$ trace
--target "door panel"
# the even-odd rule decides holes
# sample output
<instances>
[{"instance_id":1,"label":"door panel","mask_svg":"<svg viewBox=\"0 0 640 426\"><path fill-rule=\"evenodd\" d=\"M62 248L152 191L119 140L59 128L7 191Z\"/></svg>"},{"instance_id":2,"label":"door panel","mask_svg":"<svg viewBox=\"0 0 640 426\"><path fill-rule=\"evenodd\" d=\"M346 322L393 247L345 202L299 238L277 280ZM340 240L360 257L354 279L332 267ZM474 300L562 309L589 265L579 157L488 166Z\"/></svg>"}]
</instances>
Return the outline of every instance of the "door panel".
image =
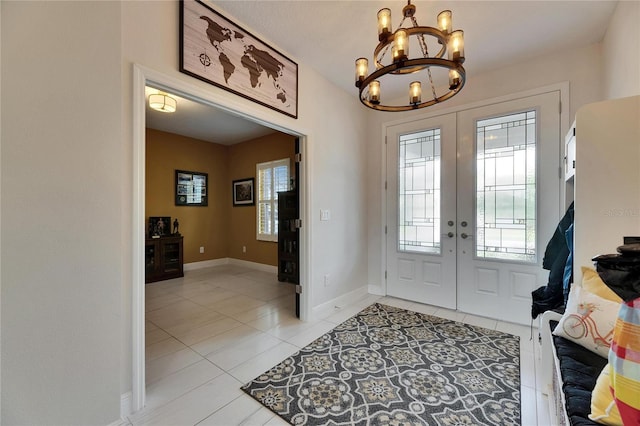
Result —
<instances>
[{"instance_id":1,"label":"door panel","mask_svg":"<svg viewBox=\"0 0 640 426\"><path fill-rule=\"evenodd\" d=\"M456 241L455 237L456 137L455 114L442 116L387 128L387 294L394 296L449 308L456 308Z\"/></svg>"},{"instance_id":2,"label":"door panel","mask_svg":"<svg viewBox=\"0 0 640 426\"><path fill-rule=\"evenodd\" d=\"M458 309L465 312L528 325L530 319L531 291L546 283L547 274L541 267L543 251L559 220L560 184L559 180L560 154L559 91L539 95L457 113L458 139L458 173L457 210L459 225L457 272Z\"/></svg>"}]
</instances>

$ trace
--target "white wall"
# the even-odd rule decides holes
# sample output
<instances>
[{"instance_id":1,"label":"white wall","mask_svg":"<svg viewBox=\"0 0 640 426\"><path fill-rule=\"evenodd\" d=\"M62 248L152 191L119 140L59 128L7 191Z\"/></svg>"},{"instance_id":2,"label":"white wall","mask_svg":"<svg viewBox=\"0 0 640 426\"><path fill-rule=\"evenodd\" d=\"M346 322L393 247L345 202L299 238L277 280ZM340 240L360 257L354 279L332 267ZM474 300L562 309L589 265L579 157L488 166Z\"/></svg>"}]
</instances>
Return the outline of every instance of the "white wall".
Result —
<instances>
[{"instance_id":1,"label":"white wall","mask_svg":"<svg viewBox=\"0 0 640 426\"><path fill-rule=\"evenodd\" d=\"M121 211L122 181L120 7L118 2L3 2L1 6L2 102L2 188L1 235L2 267L2 424L108 424L119 416L121 329L121 274L122 270Z\"/></svg>"},{"instance_id":2,"label":"white wall","mask_svg":"<svg viewBox=\"0 0 640 426\"><path fill-rule=\"evenodd\" d=\"M604 98L612 99L631 96L640 94L640 1L619 1L609 24L603 43L604 77Z\"/></svg>"},{"instance_id":3,"label":"white wall","mask_svg":"<svg viewBox=\"0 0 640 426\"><path fill-rule=\"evenodd\" d=\"M0 245L0 319L2 316L2 312L1 308L2 304L2 296L1 298L2 290L2 269L1 242ZM0 7L0 51L1 53L2 37L1 38L2 31L2 7ZM2 364L2 346L1 341L2 343L1 320L0 323L0 367ZM1 405L2 397L2 391L1 393L2 385L0 378L0 421L1 423L2 403ZM1 164L2 140L2 133L0 130L0 166ZM0 57L0 82L2 81L2 65L1 54ZM0 104L0 129L2 129L2 114L1 101ZM1 190L0 193L0 224L2 223L1 216L2 209L1 206ZM2 99L2 89L0 84L0 99ZM0 243L2 240L1 225L0 227ZM1 177L1 165L0 168L0 189L2 180Z\"/></svg>"},{"instance_id":4,"label":"white wall","mask_svg":"<svg viewBox=\"0 0 640 426\"><path fill-rule=\"evenodd\" d=\"M577 112L576 121L575 227L574 282L581 282L582 275L580 268L584 266L593 267L592 257L600 254L615 253L617 247L623 243L623 237L640 235L640 199L637 195L640 182L640 96L634 96L594 103L585 106Z\"/></svg>"},{"instance_id":5,"label":"white wall","mask_svg":"<svg viewBox=\"0 0 640 426\"><path fill-rule=\"evenodd\" d=\"M295 120L178 73L178 5L173 2L1 2L1 71L2 151L1 164L2 204L0 213L2 265L1 276L2 424L105 424L119 417L119 394L131 389L131 277L132 63L138 63L188 83L225 103L228 99L261 118L288 128L304 130L309 136L309 165L311 192L312 305L317 305L362 286L368 263L370 283L379 283L381 191L381 125L397 116L364 111L352 94L339 90L300 62L299 119ZM579 106L603 98L600 46L549 56L482 76L470 76L464 92L443 108L568 80L571 84L571 116ZM637 32L637 4L621 3L614 17ZM607 71L606 97L614 97L619 70L613 65ZM618 32L607 34L607 44L630 30L617 23ZM319 222L320 208L332 210L331 222ZM330 274L332 284L325 288L322 283L324 274ZM633 74L626 77L633 88Z\"/></svg>"},{"instance_id":6,"label":"white wall","mask_svg":"<svg viewBox=\"0 0 640 426\"><path fill-rule=\"evenodd\" d=\"M302 226L308 226L312 256L311 279L304 291L311 291L311 306L316 306L356 289L366 286L367 219L366 196L366 111L360 107L356 97L337 88L286 51L281 51L299 64L299 108L297 120L263 107L181 73L178 70L178 5L173 2L123 2L122 7L122 39L124 87L123 97L129 102L131 95L131 67L134 62L162 73L171 78L192 84L198 93L212 97L222 104L232 103L243 111L283 127L300 131L308 136L307 162L310 184L310 223ZM131 375L130 317L124 319L122 361L126 366L122 371L122 393L130 389ZM131 189L127 185L130 179L132 119L128 103L124 113L124 135L126 148L123 153L126 166L124 198L131 197ZM123 294L125 316L130 316L131 289L127 288ZM331 221L320 222L320 209L331 209ZM242 17L232 16L213 4L214 8L242 25ZM125 216L123 233L131 235L131 221ZM253 33L277 49L278 44L247 28ZM324 288L323 277L330 274L330 286ZM128 263L131 252L127 250L124 261ZM164 26L165 31L157 32L158 25ZM130 270L130 262L123 269Z\"/></svg>"},{"instance_id":7,"label":"white wall","mask_svg":"<svg viewBox=\"0 0 640 426\"><path fill-rule=\"evenodd\" d=\"M525 63L516 64L500 70L476 76L470 75L464 88L460 94L446 102L439 105L403 115L373 111L369 112L369 138L371 142L368 154L369 185L367 190L369 223L368 236L369 241L368 264L369 284L375 289L380 289L382 282L380 265L384 263L381 248L384 244L384 237L381 226L382 222L383 188L382 129L384 123L406 117L418 117L438 111L492 98L511 94L567 81L570 83L570 104L563 107L569 109L569 117L573 117L577 108L587 103L602 99L601 45L593 45L572 51L541 57ZM569 120L562 125L561 134L565 134L570 124Z\"/></svg>"},{"instance_id":8,"label":"white wall","mask_svg":"<svg viewBox=\"0 0 640 426\"><path fill-rule=\"evenodd\" d=\"M308 136L307 161L311 193L310 248L313 261L308 289L312 307L366 285L366 181L365 132L366 116L354 97L337 88L299 62L299 120L295 120L178 72L178 4L174 2L1 2L2 32L2 222L2 424L107 424L119 417L120 395L131 389L132 153L132 68L133 62L193 85L198 93L206 94L282 127L298 130ZM319 208L332 210L332 221L319 223ZM331 285L325 288L322 284L325 273L331 276Z\"/></svg>"}]
</instances>

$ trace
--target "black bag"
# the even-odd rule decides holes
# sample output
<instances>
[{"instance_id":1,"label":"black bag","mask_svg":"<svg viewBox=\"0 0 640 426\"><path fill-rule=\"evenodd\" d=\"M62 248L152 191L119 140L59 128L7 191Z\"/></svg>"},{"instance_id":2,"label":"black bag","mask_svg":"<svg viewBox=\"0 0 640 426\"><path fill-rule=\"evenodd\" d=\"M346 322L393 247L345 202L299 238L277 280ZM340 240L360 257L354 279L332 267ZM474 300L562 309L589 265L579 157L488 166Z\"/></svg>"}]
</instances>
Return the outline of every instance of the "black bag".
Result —
<instances>
[{"instance_id":1,"label":"black bag","mask_svg":"<svg viewBox=\"0 0 640 426\"><path fill-rule=\"evenodd\" d=\"M595 263L598 274L606 285L626 302L640 297L640 244L629 244L618 247L619 254L609 254L597 256L592 259Z\"/></svg>"}]
</instances>

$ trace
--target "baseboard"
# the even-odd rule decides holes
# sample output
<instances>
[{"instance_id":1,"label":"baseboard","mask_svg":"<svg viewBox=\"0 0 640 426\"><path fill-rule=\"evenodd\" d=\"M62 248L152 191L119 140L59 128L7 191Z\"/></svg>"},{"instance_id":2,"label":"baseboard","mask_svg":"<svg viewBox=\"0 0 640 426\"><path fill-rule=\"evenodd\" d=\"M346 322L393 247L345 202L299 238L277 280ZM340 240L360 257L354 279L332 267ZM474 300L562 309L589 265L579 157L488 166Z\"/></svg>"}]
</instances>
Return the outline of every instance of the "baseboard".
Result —
<instances>
[{"instance_id":1,"label":"baseboard","mask_svg":"<svg viewBox=\"0 0 640 426\"><path fill-rule=\"evenodd\" d=\"M131 426L131 422L129 421L125 418L121 418L109 424L108 426Z\"/></svg>"},{"instance_id":2,"label":"baseboard","mask_svg":"<svg viewBox=\"0 0 640 426\"><path fill-rule=\"evenodd\" d=\"M121 395L120 410L122 420L123 419L127 418L131 413L132 409L132 392L130 391Z\"/></svg>"},{"instance_id":3,"label":"baseboard","mask_svg":"<svg viewBox=\"0 0 640 426\"><path fill-rule=\"evenodd\" d=\"M274 273L278 273L277 266L258 263L244 260L232 258L228 258L228 263L232 265L242 266L253 269L266 272Z\"/></svg>"},{"instance_id":4,"label":"baseboard","mask_svg":"<svg viewBox=\"0 0 640 426\"><path fill-rule=\"evenodd\" d=\"M336 307L343 307L360 300L368 294L368 286L365 285L328 301L312 308L312 319L314 320L323 318L329 315L334 311Z\"/></svg>"},{"instance_id":5,"label":"baseboard","mask_svg":"<svg viewBox=\"0 0 640 426\"><path fill-rule=\"evenodd\" d=\"M219 259L215 259L197 262L186 263L183 267L185 271L189 271L218 266L230 264L233 265L243 266L252 269L266 272L277 273L277 266L269 265L233 258L221 258Z\"/></svg>"},{"instance_id":6,"label":"baseboard","mask_svg":"<svg viewBox=\"0 0 640 426\"><path fill-rule=\"evenodd\" d=\"M371 294L381 296L386 296L386 294L383 289L381 285L370 285L372 284L368 285L368 293Z\"/></svg>"},{"instance_id":7,"label":"baseboard","mask_svg":"<svg viewBox=\"0 0 640 426\"><path fill-rule=\"evenodd\" d=\"M121 395L120 402L120 418L107 425L108 426L131 426L131 422L128 420L128 416L131 414L132 392L130 391Z\"/></svg>"},{"instance_id":8,"label":"baseboard","mask_svg":"<svg viewBox=\"0 0 640 426\"><path fill-rule=\"evenodd\" d=\"M225 265L229 263L229 258L221 258L219 259L215 259L203 261L187 263L183 265L184 271L188 271L201 269L211 267Z\"/></svg>"},{"instance_id":9,"label":"baseboard","mask_svg":"<svg viewBox=\"0 0 640 426\"><path fill-rule=\"evenodd\" d=\"M125 418L121 418L109 424L108 426L130 426L132 425L130 421Z\"/></svg>"}]
</instances>

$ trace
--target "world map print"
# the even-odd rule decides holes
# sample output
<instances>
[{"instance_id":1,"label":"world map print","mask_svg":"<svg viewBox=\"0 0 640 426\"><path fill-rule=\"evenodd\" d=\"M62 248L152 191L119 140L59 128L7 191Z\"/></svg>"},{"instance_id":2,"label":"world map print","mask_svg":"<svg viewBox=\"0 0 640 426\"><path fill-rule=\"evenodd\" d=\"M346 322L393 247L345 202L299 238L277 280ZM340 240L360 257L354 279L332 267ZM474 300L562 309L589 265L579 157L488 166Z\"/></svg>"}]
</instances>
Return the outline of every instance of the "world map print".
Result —
<instances>
[{"instance_id":1,"label":"world map print","mask_svg":"<svg viewBox=\"0 0 640 426\"><path fill-rule=\"evenodd\" d=\"M297 64L268 46L215 11L198 1L183 1L182 8L181 71L185 73L297 118Z\"/></svg>"}]
</instances>

